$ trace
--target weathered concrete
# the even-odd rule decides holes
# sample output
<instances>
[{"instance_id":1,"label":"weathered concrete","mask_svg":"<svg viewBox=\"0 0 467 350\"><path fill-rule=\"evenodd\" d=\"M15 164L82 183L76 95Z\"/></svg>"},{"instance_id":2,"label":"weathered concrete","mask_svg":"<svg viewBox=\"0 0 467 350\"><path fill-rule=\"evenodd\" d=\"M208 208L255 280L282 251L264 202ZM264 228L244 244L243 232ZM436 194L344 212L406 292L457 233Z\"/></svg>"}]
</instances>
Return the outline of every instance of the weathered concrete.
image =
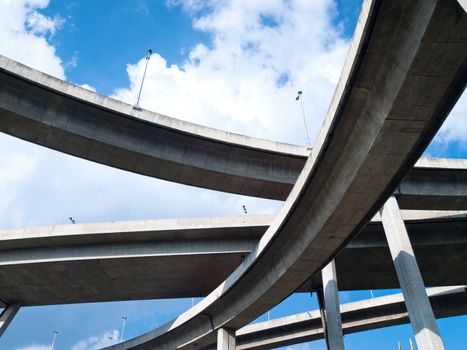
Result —
<instances>
[{"instance_id":1,"label":"weathered concrete","mask_svg":"<svg viewBox=\"0 0 467 350\"><path fill-rule=\"evenodd\" d=\"M406 221L406 225L413 248L426 286L443 286L467 284L467 236L466 215L455 216L431 219ZM399 284L383 228L380 222L370 222L336 257L336 266L339 279L339 290L356 290L399 288ZM298 289L302 291L316 290L322 286L320 273L309 280ZM409 218L413 215L405 215Z\"/></svg>"},{"instance_id":2,"label":"weathered concrete","mask_svg":"<svg viewBox=\"0 0 467 350\"><path fill-rule=\"evenodd\" d=\"M52 77L0 55L0 131L60 151L103 164L138 173L190 185L246 195L283 200L288 196L310 152L302 146L286 144L234 134L186 122L148 111L135 111L131 106ZM453 193L450 181L442 177L428 184L424 181L424 174L438 171L428 161L420 175L409 173L409 185L399 187L398 197L406 196L408 200L401 200L401 207L414 208L414 201L420 209L467 209L467 187L464 182L467 177L467 161L458 162L459 169L450 176L455 182L461 177L465 184L461 192L457 191L458 201L449 200ZM420 207L419 201L428 196L432 199L432 207ZM443 189L442 196L423 191L431 187ZM464 198L458 199L462 192Z\"/></svg>"},{"instance_id":3,"label":"weathered concrete","mask_svg":"<svg viewBox=\"0 0 467 350\"><path fill-rule=\"evenodd\" d=\"M0 55L0 131L59 151L107 165L137 173L190 185L253 196L277 199L286 199L309 153L307 149L303 147L249 137L201 126L145 110L137 111L132 106L44 74Z\"/></svg>"},{"instance_id":4,"label":"weathered concrete","mask_svg":"<svg viewBox=\"0 0 467 350\"><path fill-rule=\"evenodd\" d=\"M457 2L416 1L383 1L364 1L361 15L339 84L320 133L305 166L283 208L257 246L232 275L200 303L168 324L114 347L120 349L168 349L181 348L199 349L216 342L216 329L224 327L238 329L265 312L289 295L311 275L315 274L335 256L365 225L383 204L418 158L432 138L464 89L467 75L467 18Z\"/></svg>"},{"instance_id":5,"label":"weathered concrete","mask_svg":"<svg viewBox=\"0 0 467 350\"><path fill-rule=\"evenodd\" d=\"M266 350L274 348L288 346L299 343L322 339L324 335L318 310L303 313L253 324L244 327L236 332L237 340L237 350ZM395 294L340 305L344 333L347 334L408 323L409 319L402 294ZM456 316L467 314L467 290L465 286L453 287L429 288L427 292L435 314L437 318Z\"/></svg>"},{"instance_id":6,"label":"weathered concrete","mask_svg":"<svg viewBox=\"0 0 467 350\"><path fill-rule=\"evenodd\" d=\"M0 232L0 299L5 301L18 300L25 305L42 305L67 303L205 296L210 292L234 270L251 251L272 220L270 216L260 215L256 216L214 218L196 218L67 225L39 228L32 228Z\"/></svg>"},{"instance_id":7,"label":"weathered concrete","mask_svg":"<svg viewBox=\"0 0 467 350\"><path fill-rule=\"evenodd\" d=\"M18 303L12 303L6 307L0 315L0 337L2 336L15 316L19 310L21 305Z\"/></svg>"},{"instance_id":8,"label":"weathered concrete","mask_svg":"<svg viewBox=\"0 0 467 350\"><path fill-rule=\"evenodd\" d=\"M325 312L326 336L328 350L344 350L344 344L340 311L340 304L338 294L337 276L336 271L335 261L333 260L322 269L323 288Z\"/></svg>"},{"instance_id":9,"label":"weathered concrete","mask_svg":"<svg viewBox=\"0 0 467 350\"><path fill-rule=\"evenodd\" d=\"M463 210L467 209L467 159L449 159L421 158L416 165L407 175L399 185L394 193L398 201L400 208L407 209L444 210Z\"/></svg>"},{"instance_id":10,"label":"weathered concrete","mask_svg":"<svg viewBox=\"0 0 467 350\"><path fill-rule=\"evenodd\" d=\"M217 350L235 350L236 348L235 330L231 329L230 329L221 328L217 330Z\"/></svg>"},{"instance_id":11,"label":"weathered concrete","mask_svg":"<svg viewBox=\"0 0 467 350\"><path fill-rule=\"evenodd\" d=\"M393 260L404 298L407 309L418 347L421 350L440 350L444 349L444 345L425 289L424 284L399 208L395 197L391 196L380 211L384 228Z\"/></svg>"},{"instance_id":12,"label":"weathered concrete","mask_svg":"<svg viewBox=\"0 0 467 350\"><path fill-rule=\"evenodd\" d=\"M0 286L0 299L8 302L18 300L25 306L84 302L205 296L227 277L253 249L273 220L273 215L248 215L244 217L219 217L153 220L67 225L0 231ZM407 222L407 227L426 285L454 285L467 283L467 215L454 212L405 212L405 216L412 219ZM381 222L373 221L336 256L337 272L339 276L339 290L390 288L400 288ZM308 292L322 287L321 275L317 274L301 286L298 291ZM430 219L425 218L448 215L452 216Z\"/></svg>"}]
</instances>

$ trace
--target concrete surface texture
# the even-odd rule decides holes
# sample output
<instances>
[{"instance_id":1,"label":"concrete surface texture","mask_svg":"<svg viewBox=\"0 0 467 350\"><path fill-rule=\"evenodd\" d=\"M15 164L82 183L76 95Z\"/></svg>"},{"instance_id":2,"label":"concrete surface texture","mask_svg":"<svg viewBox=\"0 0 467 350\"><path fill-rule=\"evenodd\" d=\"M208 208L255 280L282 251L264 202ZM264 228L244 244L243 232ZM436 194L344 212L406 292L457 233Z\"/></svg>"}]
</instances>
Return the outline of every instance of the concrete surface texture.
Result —
<instances>
[{"instance_id":1,"label":"concrete surface texture","mask_svg":"<svg viewBox=\"0 0 467 350\"><path fill-rule=\"evenodd\" d=\"M0 315L0 337L1 337L19 310L21 305L17 302L14 302L13 304L7 305Z\"/></svg>"},{"instance_id":2,"label":"concrete surface texture","mask_svg":"<svg viewBox=\"0 0 467 350\"><path fill-rule=\"evenodd\" d=\"M236 348L235 330L230 329L220 328L217 332L218 336L217 341L217 350L235 350Z\"/></svg>"},{"instance_id":3,"label":"concrete surface texture","mask_svg":"<svg viewBox=\"0 0 467 350\"><path fill-rule=\"evenodd\" d=\"M395 197L392 195L380 210L383 225L391 254L400 284L417 344L420 350L442 350L444 347L440 334L424 285L423 279L419 269L411 243Z\"/></svg>"},{"instance_id":4,"label":"concrete surface texture","mask_svg":"<svg viewBox=\"0 0 467 350\"><path fill-rule=\"evenodd\" d=\"M286 144L239 135L186 122L148 111L135 111L131 106L52 77L0 55L0 131L60 151L107 165L142 174L190 185L246 195L285 200L311 152L302 146ZM423 182L426 191L419 190L414 193L411 186L423 180L423 175L431 171L436 172L436 165L424 160L424 171L416 174L409 173L410 183L398 189L400 195L411 195L410 201L401 201L401 207L414 207L412 202L421 196L430 196L429 189L434 186ZM448 201L452 193L448 186L444 186L446 198L437 198L437 206L444 205L445 209L453 203ZM463 188L464 199L458 198L457 205L467 209L467 189ZM467 161L457 161L459 168L464 170L463 177L467 176ZM455 161L444 161L443 168Z\"/></svg>"},{"instance_id":5,"label":"concrete surface texture","mask_svg":"<svg viewBox=\"0 0 467 350\"><path fill-rule=\"evenodd\" d=\"M119 349L164 349L185 348L198 349L216 342L216 329L224 327L238 329L263 313L291 293L311 274L318 272L370 219L386 200L419 157L464 89L466 73L467 20L461 7L454 2L408 1L364 1L362 12L342 75L321 132L303 169L283 208L257 246L231 276L195 307L166 325L119 345Z\"/></svg>"},{"instance_id":6,"label":"concrete surface texture","mask_svg":"<svg viewBox=\"0 0 467 350\"><path fill-rule=\"evenodd\" d=\"M62 303L205 296L232 272L251 251L272 220L270 215L218 218L214 217L200 218L156 220L67 225L6 231L0 231L0 299L7 302L18 300L24 305L44 305Z\"/></svg>"},{"instance_id":7,"label":"concrete surface texture","mask_svg":"<svg viewBox=\"0 0 467 350\"><path fill-rule=\"evenodd\" d=\"M148 111L135 111L132 106L52 77L0 55L0 131L56 150L107 165L137 173L195 186L266 198L285 199L290 191L309 153L307 149L303 147L243 136L190 123Z\"/></svg>"},{"instance_id":8,"label":"concrete surface texture","mask_svg":"<svg viewBox=\"0 0 467 350\"><path fill-rule=\"evenodd\" d=\"M465 214L442 218L425 220L410 220L405 222L409 235L426 286L445 286L463 284L467 283L464 278L467 274L467 232L464 226ZM395 271L384 232L380 222L370 222L335 258L339 281L339 290L358 290L373 289L396 288L400 287ZM301 286L299 290L304 291L315 290L321 287L321 277L318 273Z\"/></svg>"},{"instance_id":9,"label":"concrete surface texture","mask_svg":"<svg viewBox=\"0 0 467 350\"><path fill-rule=\"evenodd\" d=\"M329 349L336 350L344 350L344 343L340 311L340 304L338 294L338 289L336 268L334 259L329 264L324 267L322 271L323 287L325 314L325 319L326 339Z\"/></svg>"},{"instance_id":10,"label":"concrete surface texture","mask_svg":"<svg viewBox=\"0 0 467 350\"><path fill-rule=\"evenodd\" d=\"M180 297L206 296L236 268L254 248L274 219L273 215L249 216L242 217L217 217L63 225L6 231L0 231L0 286L0 300L8 302L19 301L25 306L102 301L129 300ZM467 215L448 212L404 212L410 218L418 217L422 220L408 220L406 224L426 285L446 285L467 284ZM374 220L336 256L337 273L339 277L339 289L344 290L390 288L400 288L381 222ZM311 276L296 291L307 292L321 288L321 274Z\"/></svg>"},{"instance_id":11,"label":"concrete surface texture","mask_svg":"<svg viewBox=\"0 0 467 350\"><path fill-rule=\"evenodd\" d=\"M318 309L308 312L248 325L236 331L237 350L266 350L324 338L324 333L321 324L320 315ZM395 294L340 305L344 335L347 334L408 323L409 319L402 294ZM427 293L430 299L436 318L448 317L467 314L467 290L465 285L456 287L427 288Z\"/></svg>"},{"instance_id":12,"label":"concrete surface texture","mask_svg":"<svg viewBox=\"0 0 467 350\"><path fill-rule=\"evenodd\" d=\"M201 244L179 247L158 244L151 247L136 243L131 246L130 254L169 256L173 248L180 255L223 250L228 254L250 248L252 253L233 264L239 267L200 303L168 324L111 348L118 349L201 349L216 343L219 329L237 330L281 301L315 275L341 251L363 228L394 191L400 198L405 192L414 197L432 195L429 191L414 190L410 185L397 187L412 168L465 88L467 73L467 15L456 1L413 1L365 0L339 83L315 145L311 150L232 134L187 123L146 111L136 112L131 106L98 95L32 70L4 57L0 57L0 131L80 157L135 172L192 185L269 198L287 199L283 208L256 245L249 241L230 243L209 242L208 248ZM44 249L37 254L58 260L76 255L82 260L95 260L96 247ZM128 258L118 239L116 244L107 244L102 250L103 262L118 257ZM21 261L23 268L30 263L24 250L32 248L26 246L16 251L5 251L5 261ZM60 282L70 267L55 265L64 270L48 271ZM452 209L452 202L447 208L438 203L436 209ZM123 286L108 285L108 290L118 290ZM465 198L459 201L458 207L465 205Z\"/></svg>"}]
</instances>

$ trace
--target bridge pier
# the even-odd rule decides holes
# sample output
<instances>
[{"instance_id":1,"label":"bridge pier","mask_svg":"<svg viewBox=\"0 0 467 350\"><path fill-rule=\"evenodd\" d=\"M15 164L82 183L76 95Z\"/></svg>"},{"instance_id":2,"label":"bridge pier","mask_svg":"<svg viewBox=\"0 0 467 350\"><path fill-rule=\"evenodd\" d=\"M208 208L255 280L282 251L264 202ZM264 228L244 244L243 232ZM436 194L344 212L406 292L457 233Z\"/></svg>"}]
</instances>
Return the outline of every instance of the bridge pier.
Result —
<instances>
[{"instance_id":1,"label":"bridge pier","mask_svg":"<svg viewBox=\"0 0 467 350\"><path fill-rule=\"evenodd\" d=\"M424 284L408 235L404 222L402 218L396 198L391 196L380 211L383 225L399 282L401 287L409 317L417 344L419 350L443 350L444 346L436 323L431 305L426 292Z\"/></svg>"},{"instance_id":2,"label":"bridge pier","mask_svg":"<svg viewBox=\"0 0 467 350\"><path fill-rule=\"evenodd\" d=\"M7 306L0 315L0 338L6 330L13 319L20 308L20 304L18 303L14 303Z\"/></svg>"},{"instance_id":3,"label":"bridge pier","mask_svg":"<svg viewBox=\"0 0 467 350\"><path fill-rule=\"evenodd\" d=\"M343 335L338 294L337 278L335 262L334 260L322 269L323 289L323 299L319 302L325 304L320 306L320 310L324 305L324 315L325 313L323 328L325 333L328 350L344 350L344 346Z\"/></svg>"},{"instance_id":4,"label":"bridge pier","mask_svg":"<svg viewBox=\"0 0 467 350\"><path fill-rule=\"evenodd\" d=\"M217 330L217 350L235 350L236 346L235 330L226 328L221 328Z\"/></svg>"}]
</instances>

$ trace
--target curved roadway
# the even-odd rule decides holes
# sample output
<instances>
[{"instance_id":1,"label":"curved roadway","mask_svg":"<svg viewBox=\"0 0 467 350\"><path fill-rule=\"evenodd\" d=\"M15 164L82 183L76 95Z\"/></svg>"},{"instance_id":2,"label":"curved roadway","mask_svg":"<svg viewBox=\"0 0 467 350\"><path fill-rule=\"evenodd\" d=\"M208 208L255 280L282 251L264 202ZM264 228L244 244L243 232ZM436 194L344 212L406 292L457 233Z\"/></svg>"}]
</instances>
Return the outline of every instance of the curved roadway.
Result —
<instances>
[{"instance_id":1,"label":"curved roadway","mask_svg":"<svg viewBox=\"0 0 467 350\"><path fill-rule=\"evenodd\" d=\"M303 147L244 136L190 123L145 110L137 111L132 106L55 78L0 55L0 131L46 147L117 168L184 184L246 195L282 200L286 198L303 166L310 151Z\"/></svg>"},{"instance_id":2,"label":"curved roadway","mask_svg":"<svg viewBox=\"0 0 467 350\"><path fill-rule=\"evenodd\" d=\"M114 349L198 349L216 342L216 329L223 327L238 329L256 318L288 296L311 274L317 273L370 219L392 192L426 147L465 88L467 73L467 18L457 1L376 1L364 1L362 11L341 78L320 134L309 158L283 208L254 250L231 276L199 304L170 323L136 338L112 347Z\"/></svg>"}]
</instances>

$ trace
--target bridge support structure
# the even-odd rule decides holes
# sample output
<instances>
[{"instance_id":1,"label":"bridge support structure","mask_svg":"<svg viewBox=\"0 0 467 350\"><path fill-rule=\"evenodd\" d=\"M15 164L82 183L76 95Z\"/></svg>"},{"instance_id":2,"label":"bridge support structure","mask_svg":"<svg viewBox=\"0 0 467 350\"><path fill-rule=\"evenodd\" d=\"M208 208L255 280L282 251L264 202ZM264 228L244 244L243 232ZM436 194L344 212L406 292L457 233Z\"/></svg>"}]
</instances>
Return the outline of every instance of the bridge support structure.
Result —
<instances>
[{"instance_id":1,"label":"bridge support structure","mask_svg":"<svg viewBox=\"0 0 467 350\"><path fill-rule=\"evenodd\" d=\"M391 196L380 211L384 229L404 299L417 344L419 350L444 350L444 345L442 341L439 329L436 323L434 315L414 253L396 198Z\"/></svg>"}]
</instances>

